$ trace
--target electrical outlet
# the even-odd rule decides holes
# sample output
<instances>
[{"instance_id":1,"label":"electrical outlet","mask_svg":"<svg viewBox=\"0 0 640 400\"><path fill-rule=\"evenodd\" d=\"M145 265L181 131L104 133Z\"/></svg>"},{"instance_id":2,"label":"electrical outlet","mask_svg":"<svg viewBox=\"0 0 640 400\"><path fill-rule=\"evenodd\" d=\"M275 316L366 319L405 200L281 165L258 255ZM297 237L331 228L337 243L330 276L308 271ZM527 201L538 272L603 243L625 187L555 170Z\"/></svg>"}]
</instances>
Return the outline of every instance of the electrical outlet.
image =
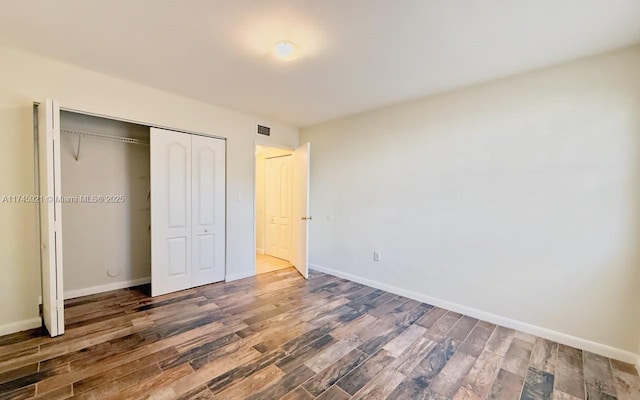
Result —
<instances>
[{"instance_id":1,"label":"electrical outlet","mask_svg":"<svg viewBox=\"0 0 640 400\"><path fill-rule=\"evenodd\" d=\"M373 254L374 258L374 261L380 261L380 252L376 251L375 250Z\"/></svg>"}]
</instances>

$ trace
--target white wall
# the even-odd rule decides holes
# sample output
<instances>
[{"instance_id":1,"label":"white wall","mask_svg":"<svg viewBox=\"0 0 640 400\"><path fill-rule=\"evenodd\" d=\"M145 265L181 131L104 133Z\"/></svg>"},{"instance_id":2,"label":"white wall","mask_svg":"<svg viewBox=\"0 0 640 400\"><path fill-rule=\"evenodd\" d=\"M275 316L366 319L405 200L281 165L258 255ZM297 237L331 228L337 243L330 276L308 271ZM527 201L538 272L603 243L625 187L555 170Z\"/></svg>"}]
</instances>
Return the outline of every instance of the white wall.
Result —
<instances>
[{"instance_id":1,"label":"white wall","mask_svg":"<svg viewBox=\"0 0 640 400\"><path fill-rule=\"evenodd\" d=\"M256 193L256 211L255 216L256 238L256 254L264 254L265 246L265 188L264 184L265 176L265 172L264 157L259 153L257 152L255 162L255 181L256 185L255 189Z\"/></svg>"},{"instance_id":2,"label":"white wall","mask_svg":"<svg viewBox=\"0 0 640 400\"><path fill-rule=\"evenodd\" d=\"M88 195L124 195L124 202L78 203L62 203L63 233L64 283L65 297L76 296L120 286L125 287L133 280L136 284L149 278L151 273L150 212L148 194L150 187L150 155L149 146L85 138L80 143L80 159L75 159L79 138L75 135L62 135L61 155L62 173L62 194L66 197L76 198ZM149 127L62 111L60 128L149 140L150 132Z\"/></svg>"},{"instance_id":3,"label":"white wall","mask_svg":"<svg viewBox=\"0 0 640 400\"><path fill-rule=\"evenodd\" d=\"M563 65L301 129L301 142L311 142L311 207L312 211L310 263L381 283L409 292L504 321L508 319L523 322L518 326L556 338L576 339L584 345L595 341L594 348L628 356L638 352L640 323L640 267L638 253L640 238L640 46ZM381 251L382 261L373 262L373 250Z\"/></svg>"},{"instance_id":4,"label":"white wall","mask_svg":"<svg viewBox=\"0 0 640 400\"><path fill-rule=\"evenodd\" d=\"M296 146L298 141L297 129L175 95L0 46L0 128L3 144L0 148L0 194L34 194L34 153L32 103L50 97L58 99L62 107L180 129L227 137L227 270L228 278L252 275L254 271L254 161L257 123L268 124L272 129L272 137L259 140L289 146ZM28 328L37 323L40 274L36 231L35 206L31 204L0 204L0 265L3 277L0 281L0 303L6 306L0 314L0 334Z\"/></svg>"}]
</instances>

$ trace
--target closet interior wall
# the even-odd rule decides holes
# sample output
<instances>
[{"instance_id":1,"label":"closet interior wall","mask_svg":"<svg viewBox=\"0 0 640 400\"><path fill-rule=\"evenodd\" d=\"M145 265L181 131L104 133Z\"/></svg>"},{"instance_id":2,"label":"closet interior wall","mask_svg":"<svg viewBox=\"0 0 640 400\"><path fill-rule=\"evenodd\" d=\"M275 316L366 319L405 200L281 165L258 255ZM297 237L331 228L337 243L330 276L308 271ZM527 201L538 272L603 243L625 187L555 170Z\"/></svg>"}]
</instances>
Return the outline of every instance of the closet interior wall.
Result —
<instances>
[{"instance_id":1,"label":"closet interior wall","mask_svg":"<svg viewBox=\"0 0 640 400\"><path fill-rule=\"evenodd\" d=\"M150 210L150 157L149 146L87 137L81 139L78 153L78 134L61 134L61 156L62 194L67 202L62 203L63 235L64 284L65 299L149 282L151 271ZM61 131L77 131L138 139L149 142L149 127L64 111L61 114ZM90 202L78 201L83 196L89 196ZM99 202L100 196L111 201Z\"/></svg>"}]
</instances>

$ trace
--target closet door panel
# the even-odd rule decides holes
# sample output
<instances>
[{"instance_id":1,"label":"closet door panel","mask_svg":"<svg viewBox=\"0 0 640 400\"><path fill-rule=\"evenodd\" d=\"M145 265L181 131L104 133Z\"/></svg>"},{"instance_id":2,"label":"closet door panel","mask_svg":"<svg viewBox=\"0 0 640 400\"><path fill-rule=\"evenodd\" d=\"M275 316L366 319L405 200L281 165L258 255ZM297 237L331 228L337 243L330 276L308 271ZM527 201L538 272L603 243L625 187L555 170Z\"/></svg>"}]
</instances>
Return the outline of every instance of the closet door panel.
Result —
<instances>
[{"instance_id":1,"label":"closet door panel","mask_svg":"<svg viewBox=\"0 0 640 400\"><path fill-rule=\"evenodd\" d=\"M56 200L61 194L60 129L60 113L58 101L47 99L42 103L38 105L38 169L39 193L42 197L40 204L40 234L42 294L42 312L45 325L51 336L57 336L64 334L63 273L62 242L62 215L61 202Z\"/></svg>"},{"instance_id":2,"label":"closet door panel","mask_svg":"<svg viewBox=\"0 0 640 400\"><path fill-rule=\"evenodd\" d=\"M193 286L197 286L222 281L225 277L225 141L219 139L194 135L192 139L192 227L193 247L192 270Z\"/></svg>"},{"instance_id":3,"label":"closet door panel","mask_svg":"<svg viewBox=\"0 0 640 400\"><path fill-rule=\"evenodd\" d=\"M196 240L197 240L196 250L198 251L198 255L194 255L194 261L197 261L194 264L194 268L199 271L212 270L215 268L215 234L202 234L197 236ZM194 272L195 275L197 272Z\"/></svg>"},{"instance_id":4,"label":"closet door panel","mask_svg":"<svg viewBox=\"0 0 640 400\"><path fill-rule=\"evenodd\" d=\"M184 276L188 274L187 261L187 241L186 237L179 237L177 238L171 238L167 240L168 244L169 272L169 277Z\"/></svg>"},{"instance_id":5,"label":"closet door panel","mask_svg":"<svg viewBox=\"0 0 640 400\"><path fill-rule=\"evenodd\" d=\"M151 143L150 147L151 175L152 277L152 295L155 296L185 289L192 287L191 262L191 135L151 127Z\"/></svg>"},{"instance_id":6,"label":"closet door panel","mask_svg":"<svg viewBox=\"0 0 640 400\"><path fill-rule=\"evenodd\" d=\"M196 192L199 192L197 197L193 197L198 201L198 218L197 223L201 225L214 225L215 221L215 200L216 178L215 174L216 170L216 153L209 147L198 146L198 143L200 139L196 137L196 143L193 145L198 147L195 160L198 164L194 170L197 174L195 182L197 182Z\"/></svg>"},{"instance_id":7,"label":"closet door panel","mask_svg":"<svg viewBox=\"0 0 640 400\"><path fill-rule=\"evenodd\" d=\"M187 215L188 211L187 196L188 158L189 148L180 143L173 142L168 147L168 171L169 197L168 201L169 209L169 227L173 229L187 229Z\"/></svg>"}]
</instances>

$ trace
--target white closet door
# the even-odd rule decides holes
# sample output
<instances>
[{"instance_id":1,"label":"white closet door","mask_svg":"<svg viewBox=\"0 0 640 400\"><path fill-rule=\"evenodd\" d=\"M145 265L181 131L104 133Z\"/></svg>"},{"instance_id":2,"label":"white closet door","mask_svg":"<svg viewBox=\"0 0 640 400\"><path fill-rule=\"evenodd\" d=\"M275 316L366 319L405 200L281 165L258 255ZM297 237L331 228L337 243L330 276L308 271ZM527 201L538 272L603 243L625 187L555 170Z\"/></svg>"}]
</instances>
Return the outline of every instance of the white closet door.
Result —
<instances>
[{"instance_id":1,"label":"white closet door","mask_svg":"<svg viewBox=\"0 0 640 400\"><path fill-rule=\"evenodd\" d=\"M151 209L152 275L152 296L183 290L191 287L191 183L191 135L151 127L150 146Z\"/></svg>"},{"instance_id":2,"label":"white closet door","mask_svg":"<svg viewBox=\"0 0 640 400\"><path fill-rule=\"evenodd\" d=\"M41 199L40 206L40 234L42 281L42 295L43 317L45 325L51 336L57 336L64 333L63 268L61 202L56 200L61 194L60 132L60 114L58 102L47 98L43 103L38 106L38 135L39 183Z\"/></svg>"},{"instance_id":3,"label":"white closet door","mask_svg":"<svg viewBox=\"0 0 640 400\"><path fill-rule=\"evenodd\" d=\"M198 286L223 281L225 277L225 140L207 137L192 135L192 237L193 241L192 262L192 286Z\"/></svg>"}]
</instances>

